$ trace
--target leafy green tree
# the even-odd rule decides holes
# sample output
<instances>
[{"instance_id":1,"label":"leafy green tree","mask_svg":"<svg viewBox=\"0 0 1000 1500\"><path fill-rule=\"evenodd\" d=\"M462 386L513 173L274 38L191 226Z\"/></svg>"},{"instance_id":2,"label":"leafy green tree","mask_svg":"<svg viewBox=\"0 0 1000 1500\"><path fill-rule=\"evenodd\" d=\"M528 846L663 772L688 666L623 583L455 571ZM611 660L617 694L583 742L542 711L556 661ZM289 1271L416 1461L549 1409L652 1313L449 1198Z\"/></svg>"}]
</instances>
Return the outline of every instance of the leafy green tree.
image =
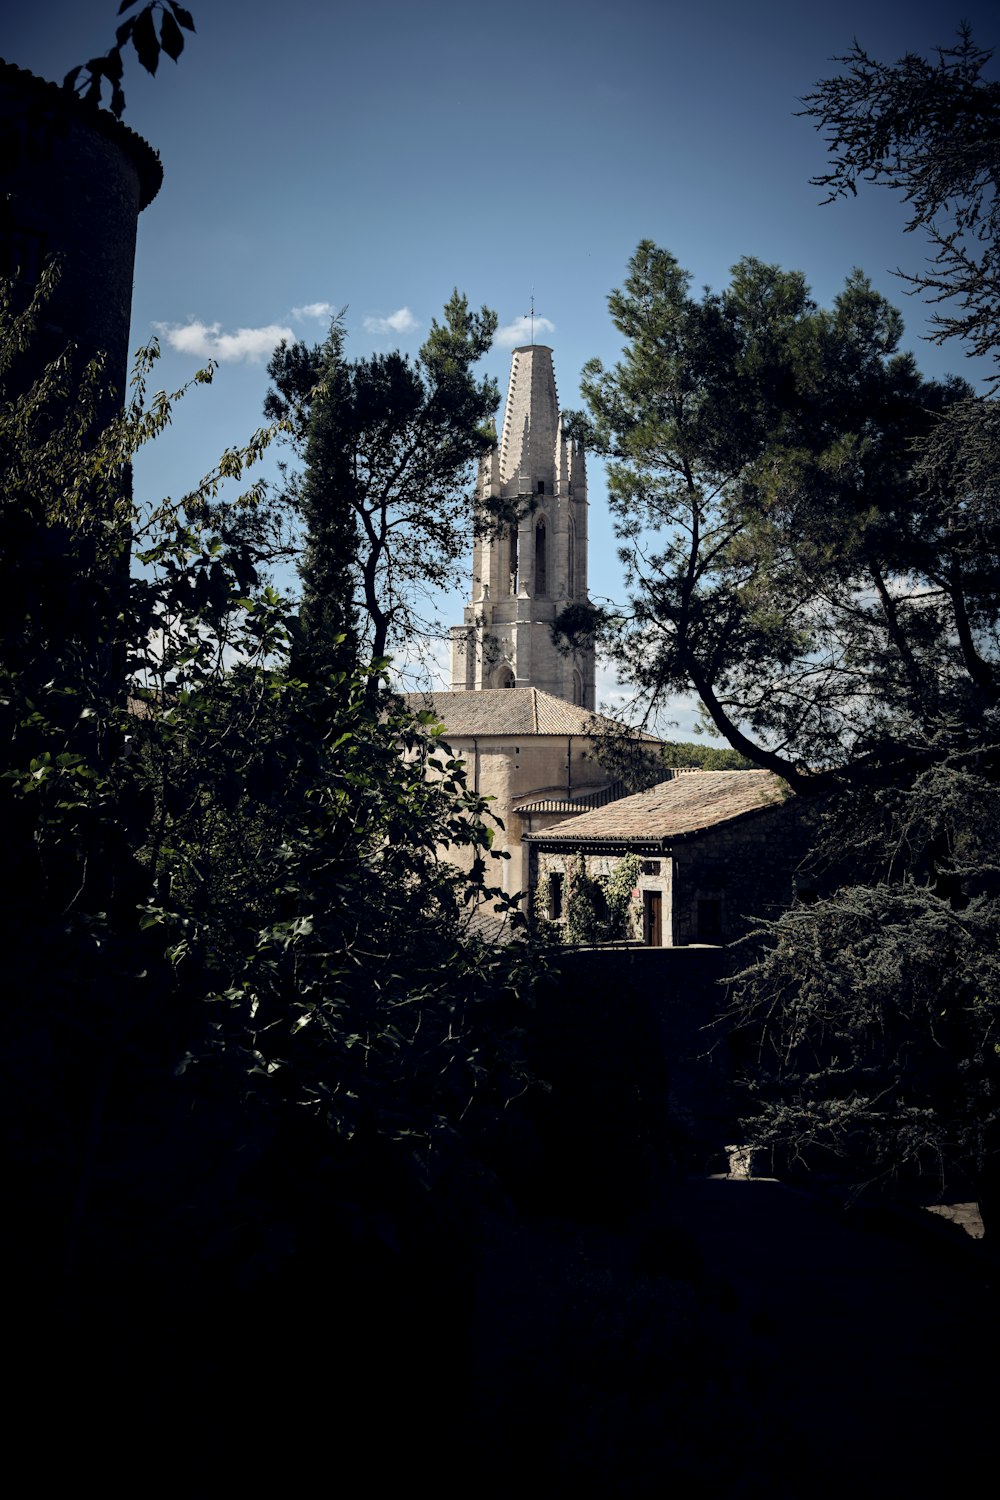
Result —
<instances>
[{"instance_id":1,"label":"leafy green tree","mask_svg":"<svg viewBox=\"0 0 1000 1500\"><path fill-rule=\"evenodd\" d=\"M968 394L963 386L922 381L911 356L897 352L902 326L898 313L855 271L829 312L815 307L802 276L744 259L724 293L692 297L689 278L670 254L645 241L634 255L624 288L610 297L611 316L627 341L622 361L611 371L594 362L585 370L586 440L609 459L609 492L631 585L630 615L605 622L609 643L621 669L652 707L667 693L695 689L715 730L741 755L780 774L799 790L816 790L849 765L855 774L884 775L920 754L904 724L926 724L975 698L983 709L990 700L987 630L996 610L982 556L993 557L994 532L966 529L966 498L944 483L923 487L913 473L912 444L930 431L934 416Z\"/></svg>"},{"instance_id":2,"label":"leafy green tree","mask_svg":"<svg viewBox=\"0 0 1000 1500\"><path fill-rule=\"evenodd\" d=\"M814 307L801 277L744 260L725 293L694 298L674 258L648 243L639 247L624 289L611 298L612 315L628 342L622 362L612 372L591 365L585 379L591 443L609 456L612 500L633 586L632 616L604 623L620 661L651 703L664 693L694 687L714 728L742 755L781 774L801 794L828 797L827 825L804 883L815 899L760 927L761 957L743 974L734 1020L746 1032L756 1113L744 1123L748 1139L891 1192L919 1177L927 1190L969 1192L992 1224L996 1199L997 998L990 979L1000 923L989 838L997 779L997 681L1000 611L994 404L958 382L928 384L899 348L900 316L855 273L829 313Z\"/></svg>"},{"instance_id":3,"label":"leafy green tree","mask_svg":"<svg viewBox=\"0 0 1000 1500\"><path fill-rule=\"evenodd\" d=\"M832 806L817 863L829 895L770 924L763 956L744 976L738 1016L758 1042L752 1077L758 1110L746 1125L751 1138L777 1152L890 1190L920 1182L978 1198L988 1236L996 1233L998 1202L1000 1064L996 1038L1000 1002L995 973L1000 921L996 860L997 754L998 405L993 397L967 394L915 439L911 470L919 492L911 537L932 598L951 585L951 638L956 648L947 713L931 698L899 722L900 739L912 747L911 773L876 791L861 789ZM806 100L806 111L827 134L831 170L816 179L834 200L867 183L900 191L910 210L908 229L926 233L933 253L927 269L899 274L936 307L934 339L960 339L970 353L996 357L998 351L996 133L1000 89L981 75L989 58L963 26L957 45L929 60L910 54L892 66L875 61L855 42L840 76L823 81ZM926 501L949 496L940 510Z\"/></svg>"},{"instance_id":4,"label":"leafy green tree","mask_svg":"<svg viewBox=\"0 0 1000 1500\"><path fill-rule=\"evenodd\" d=\"M1000 1004L994 962L1000 936L1000 902L995 851L998 784L996 670L998 404L992 397L967 395L917 440L912 471L922 496L949 495L944 534L924 507L913 535L933 564L926 574L952 580L960 694L945 718L924 711L899 727L911 744L922 742L924 766L877 793L856 793L832 808L819 862L826 874L827 898L788 913L768 928L763 956L744 976L737 1016L758 1043L752 1078L757 1107L746 1131L785 1162L795 1158L892 1191L920 1182L977 1198L988 1236L995 1235L998 1215L1000 1060L996 1038ZM981 77L988 58L963 27L958 47L939 51L934 62L910 54L892 66L873 61L857 43L845 59L846 73L818 84L805 109L828 134L831 170L818 179L835 199L867 182L900 191L911 210L908 229L926 232L934 254L927 270L900 275L937 306L935 339L960 338L972 353L996 356L998 348L996 153L997 86Z\"/></svg>"},{"instance_id":5,"label":"leafy green tree","mask_svg":"<svg viewBox=\"0 0 1000 1500\"><path fill-rule=\"evenodd\" d=\"M497 317L485 308L475 314L456 291L414 361L397 352L349 361L344 356L344 326L336 319L326 343L311 349L300 343L280 346L268 367L273 384L264 407L268 416L289 422L291 447L304 467L286 474L284 499L303 526L303 627L313 643L346 635L355 639L358 653L377 660L426 631L435 593L455 581L466 550L472 506L467 492L475 461L493 442L491 420L499 398L494 380L474 377L473 366L489 350Z\"/></svg>"},{"instance_id":6,"label":"leafy green tree","mask_svg":"<svg viewBox=\"0 0 1000 1500\"><path fill-rule=\"evenodd\" d=\"M508 1094L522 1086L503 1011L530 985L520 946L502 952L469 932L492 840L487 809L430 725L405 713L379 685L378 669L318 661L308 679L289 669L299 624L289 603L257 576L253 518L263 498L257 488L224 505L219 490L259 457L268 433L233 451L179 503L137 504L121 481L134 450L169 423L174 396L143 400L152 357L139 361L137 400L100 439L78 389L65 396L57 363L24 394L16 369L40 305L26 313L7 312L0 326L0 440L4 455L5 578L18 625L0 643L0 800L12 888L0 914L6 969L0 1050L9 1211L21 1228L21 1284L47 1287L52 1316L128 1318L129 1289L147 1277L146 1315L153 1322L202 1299L237 1319L238 1287L272 1288L306 1243L336 1257L382 1233L405 1237L427 1212L426 1186L445 1177L476 1178L478 1143ZM103 566L131 550L140 563L120 609L96 608ZM473 847L479 858L464 876L437 856L444 843ZM128 678L99 664L121 661Z\"/></svg>"}]
</instances>

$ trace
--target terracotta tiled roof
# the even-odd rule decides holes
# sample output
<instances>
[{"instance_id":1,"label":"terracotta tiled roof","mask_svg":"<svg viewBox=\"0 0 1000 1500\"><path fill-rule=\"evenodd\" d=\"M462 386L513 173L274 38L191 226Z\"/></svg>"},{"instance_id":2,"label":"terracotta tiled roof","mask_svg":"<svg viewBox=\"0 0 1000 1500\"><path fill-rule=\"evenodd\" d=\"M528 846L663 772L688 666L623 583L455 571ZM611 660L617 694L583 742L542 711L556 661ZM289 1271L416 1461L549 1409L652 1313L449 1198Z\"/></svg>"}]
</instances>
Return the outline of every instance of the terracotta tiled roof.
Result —
<instances>
[{"instance_id":1,"label":"terracotta tiled roof","mask_svg":"<svg viewBox=\"0 0 1000 1500\"><path fill-rule=\"evenodd\" d=\"M484 735L592 735L603 726L614 728L613 721L535 688L492 689L405 694L405 701L412 710L429 709L436 714L448 733L457 736ZM658 743L653 736L642 735L647 742Z\"/></svg>"},{"instance_id":2,"label":"terracotta tiled roof","mask_svg":"<svg viewBox=\"0 0 1000 1500\"><path fill-rule=\"evenodd\" d=\"M492 945L506 946L523 934L523 930L513 928L509 916L498 914L486 901L475 908L465 922L464 927L467 934Z\"/></svg>"},{"instance_id":3,"label":"terracotta tiled roof","mask_svg":"<svg viewBox=\"0 0 1000 1500\"><path fill-rule=\"evenodd\" d=\"M591 789L572 797L561 787L550 787L538 788L514 800L512 805L514 811L520 814L564 812L568 815L577 815L605 805L623 796L623 783L619 780Z\"/></svg>"},{"instance_id":4,"label":"terracotta tiled roof","mask_svg":"<svg viewBox=\"0 0 1000 1500\"><path fill-rule=\"evenodd\" d=\"M681 775L535 834L525 835L531 841L646 844L681 838L782 802L789 793L784 781L769 771L726 771Z\"/></svg>"},{"instance_id":5,"label":"terracotta tiled roof","mask_svg":"<svg viewBox=\"0 0 1000 1500\"><path fill-rule=\"evenodd\" d=\"M576 803L566 798L540 798L533 794L513 808L516 813L525 815L539 813L563 813L569 816L574 816L590 810L586 803Z\"/></svg>"}]
</instances>

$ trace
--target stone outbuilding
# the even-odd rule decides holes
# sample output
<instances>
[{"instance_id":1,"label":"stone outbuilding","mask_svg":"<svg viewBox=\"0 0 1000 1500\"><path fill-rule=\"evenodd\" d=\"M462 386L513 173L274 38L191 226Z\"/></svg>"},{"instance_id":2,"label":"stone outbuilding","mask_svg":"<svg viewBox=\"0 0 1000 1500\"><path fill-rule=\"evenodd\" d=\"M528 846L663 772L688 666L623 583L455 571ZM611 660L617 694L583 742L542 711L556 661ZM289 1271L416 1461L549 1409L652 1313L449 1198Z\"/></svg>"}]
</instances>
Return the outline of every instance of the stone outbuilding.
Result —
<instances>
[{"instance_id":1,"label":"stone outbuilding","mask_svg":"<svg viewBox=\"0 0 1000 1500\"><path fill-rule=\"evenodd\" d=\"M805 892L798 884L798 868L807 848L804 807L781 779L769 771L684 771L648 790L622 798L569 820L526 832L522 842L530 850L529 881L549 919L563 921L568 885L581 860L588 876L606 880L628 854L636 857L640 865L629 913L631 938L655 947L729 943L746 933L758 917L776 915Z\"/></svg>"}]
</instances>

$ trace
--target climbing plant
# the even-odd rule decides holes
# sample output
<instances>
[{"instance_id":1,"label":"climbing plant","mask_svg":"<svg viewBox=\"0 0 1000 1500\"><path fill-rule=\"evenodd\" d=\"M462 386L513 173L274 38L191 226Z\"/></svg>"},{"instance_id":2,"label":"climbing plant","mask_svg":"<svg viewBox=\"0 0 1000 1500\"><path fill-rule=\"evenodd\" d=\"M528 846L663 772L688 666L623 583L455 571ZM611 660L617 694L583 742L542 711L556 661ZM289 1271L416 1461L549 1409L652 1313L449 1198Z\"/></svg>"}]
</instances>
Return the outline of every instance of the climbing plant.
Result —
<instances>
[{"instance_id":1,"label":"climbing plant","mask_svg":"<svg viewBox=\"0 0 1000 1500\"><path fill-rule=\"evenodd\" d=\"M638 881L641 863L635 854L627 854L620 860L605 884L604 891L608 909L608 936L610 940L621 940L630 936L630 913L632 909L632 897Z\"/></svg>"},{"instance_id":2,"label":"climbing plant","mask_svg":"<svg viewBox=\"0 0 1000 1500\"><path fill-rule=\"evenodd\" d=\"M588 874L584 857L581 852L573 860L567 874L567 887L565 901L566 925L566 941L571 944L591 945L605 941L608 928L608 907L602 883Z\"/></svg>"}]
</instances>

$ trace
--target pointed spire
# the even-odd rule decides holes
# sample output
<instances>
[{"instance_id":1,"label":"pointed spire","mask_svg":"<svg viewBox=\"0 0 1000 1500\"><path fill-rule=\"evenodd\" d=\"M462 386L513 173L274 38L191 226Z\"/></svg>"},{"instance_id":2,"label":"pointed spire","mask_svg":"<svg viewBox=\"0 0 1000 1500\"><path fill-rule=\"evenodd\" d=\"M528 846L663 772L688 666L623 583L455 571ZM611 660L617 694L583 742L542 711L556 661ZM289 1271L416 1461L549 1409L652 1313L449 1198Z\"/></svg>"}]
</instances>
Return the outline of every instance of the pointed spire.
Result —
<instances>
[{"instance_id":1,"label":"pointed spire","mask_svg":"<svg viewBox=\"0 0 1000 1500\"><path fill-rule=\"evenodd\" d=\"M514 349L501 444L501 480L510 493L518 493L518 480L525 492L534 492L538 480L549 479L559 422L558 404L551 349L544 345L530 345Z\"/></svg>"}]
</instances>

